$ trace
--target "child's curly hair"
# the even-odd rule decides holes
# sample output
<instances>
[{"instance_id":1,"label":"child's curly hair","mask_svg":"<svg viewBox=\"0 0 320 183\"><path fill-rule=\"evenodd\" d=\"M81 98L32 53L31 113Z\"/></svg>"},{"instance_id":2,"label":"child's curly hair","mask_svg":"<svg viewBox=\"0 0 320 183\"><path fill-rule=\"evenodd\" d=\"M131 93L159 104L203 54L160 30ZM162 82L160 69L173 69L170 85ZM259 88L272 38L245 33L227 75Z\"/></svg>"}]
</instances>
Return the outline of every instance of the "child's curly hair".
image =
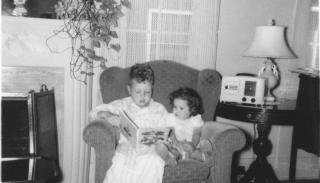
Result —
<instances>
[{"instance_id":1,"label":"child's curly hair","mask_svg":"<svg viewBox=\"0 0 320 183\"><path fill-rule=\"evenodd\" d=\"M170 105L173 106L174 99L179 99L186 100L187 102L187 104L190 110L190 116L194 116L199 114L203 114L204 112L204 110L202 104L202 100L199 94L193 89L186 87L182 87L170 93L169 97Z\"/></svg>"},{"instance_id":2,"label":"child's curly hair","mask_svg":"<svg viewBox=\"0 0 320 183\"><path fill-rule=\"evenodd\" d=\"M147 81L153 86L154 84L154 72L150 65L145 63L139 64L141 63L137 64L136 64L131 67L129 76L130 82L129 84L131 84L131 81L134 80L138 82L139 83Z\"/></svg>"}]
</instances>

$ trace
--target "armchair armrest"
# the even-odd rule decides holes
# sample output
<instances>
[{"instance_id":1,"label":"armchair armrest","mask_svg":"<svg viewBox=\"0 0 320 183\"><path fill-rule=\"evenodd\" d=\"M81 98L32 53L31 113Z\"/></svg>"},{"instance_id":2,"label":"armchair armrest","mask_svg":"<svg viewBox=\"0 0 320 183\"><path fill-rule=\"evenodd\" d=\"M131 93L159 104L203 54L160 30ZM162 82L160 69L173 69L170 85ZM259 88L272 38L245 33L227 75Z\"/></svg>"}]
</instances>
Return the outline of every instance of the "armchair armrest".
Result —
<instances>
[{"instance_id":1,"label":"armchair armrest","mask_svg":"<svg viewBox=\"0 0 320 183\"><path fill-rule=\"evenodd\" d=\"M213 166L211 169L210 178L210 182L223 183L230 182L231 174L231 168L233 153L243 148L245 144L246 139L244 133L237 127L219 122L214 122L210 121L205 123L202 129L202 134L201 139L208 139L212 142Z\"/></svg>"},{"instance_id":2,"label":"armchair armrest","mask_svg":"<svg viewBox=\"0 0 320 183\"><path fill-rule=\"evenodd\" d=\"M117 139L117 129L109 123L106 121L101 120L97 120L92 122L87 126L86 126L83 132L83 138L86 143L91 147L94 148L95 154L95 182L98 183L102 183L103 180L105 176L106 171L108 170L111 165L112 161L112 158L115 152L116 145Z\"/></svg>"}]
</instances>

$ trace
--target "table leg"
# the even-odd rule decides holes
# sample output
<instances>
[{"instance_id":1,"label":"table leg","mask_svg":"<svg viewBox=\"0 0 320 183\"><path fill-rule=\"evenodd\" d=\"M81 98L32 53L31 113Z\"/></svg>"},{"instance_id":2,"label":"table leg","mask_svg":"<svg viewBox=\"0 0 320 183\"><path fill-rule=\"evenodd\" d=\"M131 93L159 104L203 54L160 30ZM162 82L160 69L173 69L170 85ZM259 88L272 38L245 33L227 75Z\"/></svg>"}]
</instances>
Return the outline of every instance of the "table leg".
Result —
<instances>
[{"instance_id":1,"label":"table leg","mask_svg":"<svg viewBox=\"0 0 320 183\"><path fill-rule=\"evenodd\" d=\"M257 156L256 160L249 166L248 170L245 175L240 181L240 183L277 183L279 182L273 170L271 165L268 162L266 157L271 153L272 146L271 142L268 138L268 135L272 126L268 123L264 123L263 117L260 117L260 121L258 121L257 129L258 131L258 138L256 138L253 142L253 150L254 152Z\"/></svg>"},{"instance_id":2,"label":"table leg","mask_svg":"<svg viewBox=\"0 0 320 183\"><path fill-rule=\"evenodd\" d=\"M292 144L290 157L290 161L289 176L289 183L295 183L296 168L297 152L297 148L295 143L296 139L295 134L295 127L293 131Z\"/></svg>"}]
</instances>

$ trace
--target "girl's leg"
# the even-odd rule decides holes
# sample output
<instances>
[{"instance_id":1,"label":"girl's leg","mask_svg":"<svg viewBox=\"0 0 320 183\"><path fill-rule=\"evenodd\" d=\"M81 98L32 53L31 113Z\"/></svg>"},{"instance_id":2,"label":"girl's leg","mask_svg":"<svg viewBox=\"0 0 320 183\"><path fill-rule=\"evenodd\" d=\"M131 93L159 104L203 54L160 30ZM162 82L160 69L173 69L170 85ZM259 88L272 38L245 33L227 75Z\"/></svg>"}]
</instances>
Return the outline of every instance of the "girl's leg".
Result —
<instances>
[{"instance_id":1,"label":"girl's leg","mask_svg":"<svg viewBox=\"0 0 320 183\"><path fill-rule=\"evenodd\" d=\"M167 145L166 145L162 143L158 143L156 144L155 145L155 150L158 155L165 161L166 161L169 155L169 151Z\"/></svg>"},{"instance_id":2,"label":"girl's leg","mask_svg":"<svg viewBox=\"0 0 320 183\"><path fill-rule=\"evenodd\" d=\"M212 152L213 150L213 145L209 139L202 139L199 143L199 147L202 152Z\"/></svg>"},{"instance_id":3,"label":"girl's leg","mask_svg":"<svg viewBox=\"0 0 320 183\"><path fill-rule=\"evenodd\" d=\"M173 154L169 151L169 147L165 144L163 143L159 143L155 145L155 149L156 153L160 156L165 163L166 164L170 166L178 165L177 164L177 162Z\"/></svg>"},{"instance_id":4,"label":"girl's leg","mask_svg":"<svg viewBox=\"0 0 320 183\"><path fill-rule=\"evenodd\" d=\"M211 156L213 149L213 145L209 139L204 139L200 141L198 147L195 151L191 153L191 158L194 159L201 161L205 161L211 159L212 156Z\"/></svg>"}]
</instances>

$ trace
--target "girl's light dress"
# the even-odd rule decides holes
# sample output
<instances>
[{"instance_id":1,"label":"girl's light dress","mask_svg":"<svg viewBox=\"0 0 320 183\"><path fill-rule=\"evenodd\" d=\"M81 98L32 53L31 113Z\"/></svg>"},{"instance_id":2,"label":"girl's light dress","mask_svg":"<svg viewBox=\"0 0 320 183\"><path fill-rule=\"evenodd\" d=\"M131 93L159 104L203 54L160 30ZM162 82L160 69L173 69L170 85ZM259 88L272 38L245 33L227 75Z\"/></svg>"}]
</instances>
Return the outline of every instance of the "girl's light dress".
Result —
<instances>
[{"instance_id":1,"label":"girl's light dress","mask_svg":"<svg viewBox=\"0 0 320 183\"><path fill-rule=\"evenodd\" d=\"M175 135L178 141L186 141L191 142L192 140L194 128L202 127L204 124L203 119L202 121L201 115L192 116L189 118L185 120L181 120L175 117L173 113L169 113L167 117L165 121L166 121L166 125L169 126L173 127L175 131Z\"/></svg>"},{"instance_id":2,"label":"girl's light dress","mask_svg":"<svg viewBox=\"0 0 320 183\"><path fill-rule=\"evenodd\" d=\"M142 145L136 149L131 146L125 138L124 136L120 135L119 144L126 149L124 152L116 152L112 160L112 164L107 172L103 183L161 183L162 180L165 162L156 153L153 146L148 146ZM96 120L97 112L102 111L109 111L116 114L119 114L120 110L125 110L128 114L137 124L140 128L149 127L161 127L165 126L165 121L163 120L167 114L167 112L164 106L152 100L149 105L143 108L138 107L132 100L130 96L126 98L114 101L108 104L99 105L90 112L90 118Z\"/></svg>"},{"instance_id":3,"label":"girl's light dress","mask_svg":"<svg viewBox=\"0 0 320 183\"><path fill-rule=\"evenodd\" d=\"M165 121L166 121L166 125L170 127L173 127L175 136L179 142L187 141L188 142L192 142L192 138L194 133L194 129L197 128L202 127L204 123L201 117L201 115L192 116L189 118L184 120L178 119L173 113L169 113L171 114L168 114ZM180 158L184 159L188 159L188 150L183 147L181 143L174 142L172 148L174 148L179 151L179 153L183 156Z\"/></svg>"}]
</instances>

